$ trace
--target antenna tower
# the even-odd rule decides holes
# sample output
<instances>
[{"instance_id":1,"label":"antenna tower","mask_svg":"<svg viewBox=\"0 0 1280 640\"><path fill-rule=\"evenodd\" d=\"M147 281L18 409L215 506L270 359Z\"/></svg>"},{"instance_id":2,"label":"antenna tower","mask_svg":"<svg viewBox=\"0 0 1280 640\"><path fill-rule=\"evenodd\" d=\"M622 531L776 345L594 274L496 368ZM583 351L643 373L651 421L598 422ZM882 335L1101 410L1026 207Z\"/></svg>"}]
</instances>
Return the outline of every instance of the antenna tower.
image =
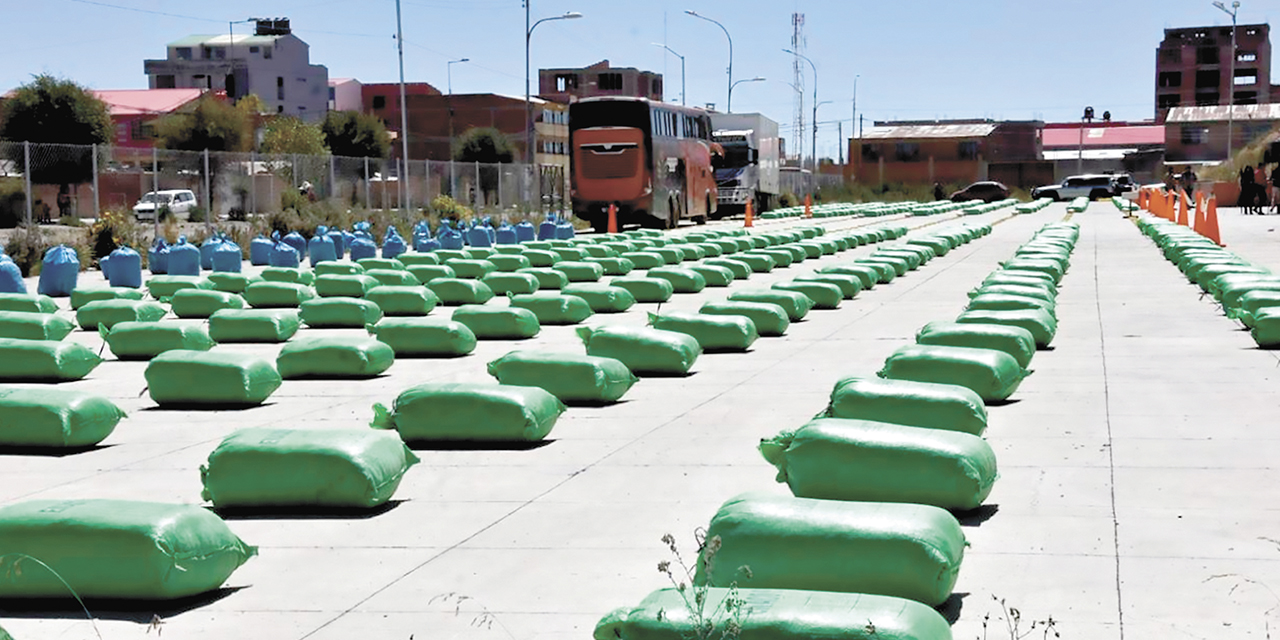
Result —
<instances>
[{"instance_id":1,"label":"antenna tower","mask_svg":"<svg viewBox=\"0 0 1280 640\"><path fill-rule=\"evenodd\" d=\"M793 85L795 89L792 134L793 138L792 147L802 166L804 157L805 123L804 90L805 86L804 77L804 61L796 54L793 58ZM805 13L792 13L793 34L791 41L791 50L797 54L804 54L806 43L804 32Z\"/></svg>"}]
</instances>

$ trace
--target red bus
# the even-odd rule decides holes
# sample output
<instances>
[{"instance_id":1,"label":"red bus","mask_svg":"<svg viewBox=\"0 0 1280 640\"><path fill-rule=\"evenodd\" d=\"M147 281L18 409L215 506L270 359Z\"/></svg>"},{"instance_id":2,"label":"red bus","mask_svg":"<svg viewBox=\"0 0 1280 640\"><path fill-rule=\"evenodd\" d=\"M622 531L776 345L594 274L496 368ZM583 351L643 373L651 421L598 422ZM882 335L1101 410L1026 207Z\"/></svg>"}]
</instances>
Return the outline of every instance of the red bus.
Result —
<instances>
[{"instance_id":1,"label":"red bus","mask_svg":"<svg viewBox=\"0 0 1280 640\"><path fill-rule=\"evenodd\" d=\"M571 196L574 215L590 222L597 231L606 229L608 206L617 205L619 224L640 224L647 227L674 228L680 221L689 218L703 225L717 207L717 186L712 165L712 154L720 155L719 147L711 141L710 115L704 110L632 97L592 97L571 103L569 115L569 139L571 158Z\"/></svg>"}]
</instances>

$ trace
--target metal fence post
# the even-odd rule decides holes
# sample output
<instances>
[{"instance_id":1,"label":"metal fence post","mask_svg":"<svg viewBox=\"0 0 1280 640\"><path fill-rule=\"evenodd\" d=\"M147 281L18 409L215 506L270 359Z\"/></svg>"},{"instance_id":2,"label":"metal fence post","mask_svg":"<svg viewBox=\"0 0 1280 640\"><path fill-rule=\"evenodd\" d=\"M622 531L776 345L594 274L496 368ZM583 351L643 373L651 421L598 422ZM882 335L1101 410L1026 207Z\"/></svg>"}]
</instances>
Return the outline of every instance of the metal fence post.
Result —
<instances>
[{"instance_id":1,"label":"metal fence post","mask_svg":"<svg viewBox=\"0 0 1280 640\"><path fill-rule=\"evenodd\" d=\"M26 223L29 227L32 223L34 194L32 190L31 174L30 141L24 141L24 162L23 166L25 197L25 209Z\"/></svg>"},{"instance_id":2,"label":"metal fence post","mask_svg":"<svg viewBox=\"0 0 1280 640\"><path fill-rule=\"evenodd\" d=\"M364 205L367 210L372 210L372 204L370 197L370 186L369 159L366 155L363 160L364 164L363 180L364 186Z\"/></svg>"},{"instance_id":3,"label":"metal fence post","mask_svg":"<svg viewBox=\"0 0 1280 640\"><path fill-rule=\"evenodd\" d=\"M411 182L411 160L406 156L404 163L404 188L405 198L404 209L406 214L411 214L412 207Z\"/></svg>"},{"instance_id":4,"label":"metal fence post","mask_svg":"<svg viewBox=\"0 0 1280 640\"><path fill-rule=\"evenodd\" d=\"M92 145L92 179L93 207L94 217L96 221L100 216L100 203L99 186L98 163L98 146L96 143Z\"/></svg>"},{"instance_id":5,"label":"metal fence post","mask_svg":"<svg viewBox=\"0 0 1280 640\"><path fill-rule=\"evenodd\" d=\"M213 226L213 218L214 214L212 205L211 178L209 160L209 150L206 148L203 152L203 173L205 197L205 217L207 233L212 234Z\"/></svg>"},{"instance_id":6,"label":"metal fence post","mask_svg":"<svg viewBox=\"0 0 1280 640\"><path fill-rule=\"evenodd\" d=\"M474 195L473 200L474 211L478 214L481 206L481 202L482 194L480 178L480 162L475 162L475 173L473 186L472 190Z\"/></svg>"},{"instance_id":7,"label":"metal fence post","mask_svg":"<svg viewBox=\"0 0 1280 640\"><path fill-rule=\"evenodd\" d=\"M248 170L250 181L250 208L253 213L257 214L256 193L257 172L256 163L256 152L251 152Z\"/></svg>"},{"instance_id":8,"label":"metal fence post","mask_svg":"<svg viewBox=\"0 0 1280 640\"><path fill-rule=\"evenodd\" d=\"M337 190L335 159L332 153L329 157L329 187L328 194L329 198L333 198L336 194Z\"/></svg>"}]
</instances>

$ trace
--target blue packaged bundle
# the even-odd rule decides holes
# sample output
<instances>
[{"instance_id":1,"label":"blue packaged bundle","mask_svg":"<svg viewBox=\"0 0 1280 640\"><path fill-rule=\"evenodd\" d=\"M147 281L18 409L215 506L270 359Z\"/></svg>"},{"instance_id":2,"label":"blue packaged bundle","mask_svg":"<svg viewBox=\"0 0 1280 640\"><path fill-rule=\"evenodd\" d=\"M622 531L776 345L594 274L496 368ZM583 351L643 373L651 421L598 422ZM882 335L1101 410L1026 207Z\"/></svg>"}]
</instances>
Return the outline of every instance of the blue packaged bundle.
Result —
<instances>
[{"instance_id":1,"label":"blue packaged bundle","mask_svg":"<svg viewBox=\"0 0 1280 640\"><path fill-rule=\"evenodd\" d=\"M110 263L110 268L104 265L103 269L112 287L119 287L138 288L142 286L141 257L137 252L127 246L121 246L116 249L103 262Z\"/></svg>"}]
</instances>

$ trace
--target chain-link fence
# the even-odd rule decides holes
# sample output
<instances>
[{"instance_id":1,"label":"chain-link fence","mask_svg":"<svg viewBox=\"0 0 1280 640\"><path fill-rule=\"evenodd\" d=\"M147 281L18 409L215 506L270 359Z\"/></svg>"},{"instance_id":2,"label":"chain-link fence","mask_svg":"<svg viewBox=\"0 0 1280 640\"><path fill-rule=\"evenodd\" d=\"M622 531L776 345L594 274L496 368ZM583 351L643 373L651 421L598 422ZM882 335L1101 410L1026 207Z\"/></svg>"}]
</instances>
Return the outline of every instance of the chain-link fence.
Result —
<instances>
[{"instance_id":1,"label":"chain-link fence","mask_svg":"<svg viewBox=\"0 0 1280 640\"><path fill-rule=\"evenodd\" d=\"M194 220L235 219L300 207L309 202L325 202L351 210L423 209L437 196L447 195L481 215L497 217L568 211L568 168L556 165L492 164L410 160L407 169L399 159L361 158L310 155L176 151L144 148L44 144L0 141L0 228L26 222L53 221L60 217L97 218L103 210L131 210L151 192L191 191L180 201L163 194L158 198L179 218Z\"/></svg>"},{"instance_id":2,"label":"chain-link fence","mask_svg":"<svg viewBox=\"0 0 1280 640\"><path fill-rule=\"evenodd\" d=\"M781 171L780 176L780 187L782 193L789 193L801 196L814 194L825 188L837 187L843 184L843 177L838 175L820 174L813 174L807 171L793 171Z\"/></svg>"}]
</instances>

